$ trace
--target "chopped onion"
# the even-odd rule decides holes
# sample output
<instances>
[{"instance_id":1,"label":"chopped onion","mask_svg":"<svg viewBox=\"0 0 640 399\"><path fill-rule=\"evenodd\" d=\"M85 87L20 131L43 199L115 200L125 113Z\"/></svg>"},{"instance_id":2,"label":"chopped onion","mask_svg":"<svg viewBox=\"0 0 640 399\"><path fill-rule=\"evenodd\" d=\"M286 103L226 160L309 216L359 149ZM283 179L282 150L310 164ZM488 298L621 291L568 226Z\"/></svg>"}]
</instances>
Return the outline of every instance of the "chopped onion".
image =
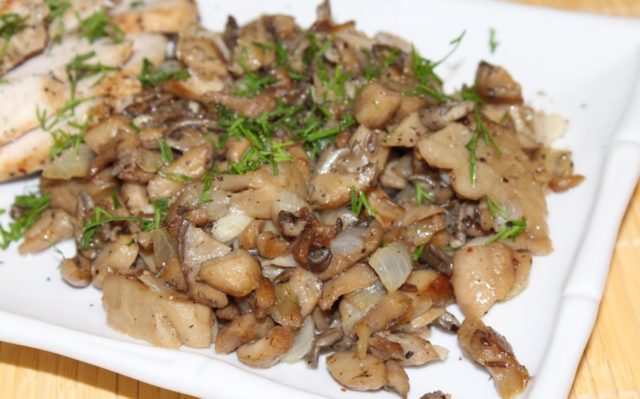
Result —
<instances>
[{"instance_id":1,"label":"chopped onion","mask_svg":"<svg viewBox=\"0 0 640 399\"><path fill-rule=\"evenodd\" d=\"M251 217L243 213L231 213L221 218L215 222L212 229L212 233L215 239L222 242L229 242L241 234L244 229L251 223L252 219Z\"/></svg>"},{"instance_id":2,"label":"chopped onion","mask_svg":"<svg viewBox=\"0 0 640 399\"><path fill-rule=\"evenodd\" d=\"M412 270L412 262L409 254L405 247L401 243L395 242L386 247L380 248L373 253L370 258L369 263L379 276L386 289L390 292L396 291L401 285L405 283Z\"/></svg>"},{"instance_id":3,"label":"chopped onion","mask_svg":"<svg viewBox=\"0 0 640 399\"><path fill-rule=\"evenodd\" d=\"M84 177L88 175L89 171L89 167L95 156L92 150L85 144L80 144L77 148L73 147L68 148L61 153L59 157L55 158L49 165L44 168L42 176L46 178L67 180L76 177Z\"/></svg>"},{"instance_id":4,"label":"chopped onion","mask_svg":"<svg viewBox=\"0 0 640 399\"><path fill-rule=\"evenodd\" d=\"M364 248L364 242L362 238L367 232L367 229L363 227L357 227L342 232L335 237L331 243L332 256L342 256L362 251Z\"/></svg>"},{"instance_id":5,"label":"chopped onion","mask_svg":"<svg viewBox=\"0 0 640 399\"><path fill-rule=\"evenodd\" d=\"M293 363L300 360L312 349L315 336L315 329L313 321L311 317L306 317L303 322L294 339L294 343L287 353L283 357L280 361L288 363Z\"/></svg>"},{"instance_id":6,"label":"chopped onion","mask_svg":"<svg viewBox=\"0 0 640 399\"><path fill-rule=\"evenodd\" d=\"M152 235L154 256L155 264L158 269L162 269L169 261L173 257L177 257L177 243L175 239L167 233L165 229L161 228L153 231Z\"/></svg>"},{"instance_id":7,"label":"chopped onion","mask_svg":"<svg viewBox=\"0 0 640 399\"><path fill-rule=\"evenodd\" d=\"M281 267L297 267L298 264L292 254L282 255L272 259L265 259L261 261L262 266L271 265Z\"/></svg>"},{"instance_id":8,"label":"chopped onion","mask_svg":"<svg viewBox=\"0 0 640 399\"><path fill-rule=\"evenodd\" d=\"M385 296L386 290L380 282L376 283L366 288L360 289L346 295L339 303L339 310L342 327L346 335L351 335L356 322L365 316L372 307Z\"/></svg>"}]
</instances>

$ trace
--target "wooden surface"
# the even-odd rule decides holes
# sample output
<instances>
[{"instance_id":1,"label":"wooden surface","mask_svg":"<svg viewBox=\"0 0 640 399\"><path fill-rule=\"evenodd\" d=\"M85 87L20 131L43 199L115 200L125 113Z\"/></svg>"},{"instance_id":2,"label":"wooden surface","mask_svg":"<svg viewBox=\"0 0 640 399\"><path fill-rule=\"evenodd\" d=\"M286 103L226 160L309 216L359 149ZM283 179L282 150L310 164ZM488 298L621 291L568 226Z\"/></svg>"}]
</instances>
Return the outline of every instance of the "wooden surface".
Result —
<instances>
[{"instance_id":1,"label":"wooden surface","mask_svg":"<svg viewBox=\"0 0 640 399\"><path fill-rule=\"evenodd\" d=\"M580 365L570 397L574 399L640 399L640 261L640 185L636 190L619 233L607 286L595 328ZM0 399L63 399L80 398L113 399L117 398L164 399L184 399L189 397L152 386L91 365L46 352L0 342ZM612 14L640 17L640 0L517 0L525 3Z\"/></svg>"}]
</instances>

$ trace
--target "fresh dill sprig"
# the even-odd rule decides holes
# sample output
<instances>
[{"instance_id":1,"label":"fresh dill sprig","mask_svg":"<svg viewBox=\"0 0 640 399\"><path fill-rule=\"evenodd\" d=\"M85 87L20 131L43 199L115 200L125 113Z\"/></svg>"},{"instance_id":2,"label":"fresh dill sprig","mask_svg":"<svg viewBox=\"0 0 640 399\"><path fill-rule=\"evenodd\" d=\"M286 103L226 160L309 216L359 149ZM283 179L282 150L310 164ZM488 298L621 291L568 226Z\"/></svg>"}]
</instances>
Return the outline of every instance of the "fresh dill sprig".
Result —
<instances>
[{"instance_id":1,"label":"fresh dill sprig","mask_svg":"<svg viewBox=\"0 0 640 399\"><path fill-rule=\"evenodd\" d=\"M181 184L186 184L191 183L192 179L191 177L184 174L169 172L165 172L161 170L157 172L159 176L168 180Z\"/></svg>"},{"instance_id":2,"label":"fresh dill sprig","mask_svg":"<svg viewBox=\"0 0 640 399\"><path fill-rule=\"evenodd\" d=\"M121 43L123 40L125 35L121 28L114 22L110 18L106 10L104 8L97 11L85 19L79 19L80 33L88 39L90 43L93 43L99 39L105 37L109 37L116 43Z\"/></svg>"},{"instance_id":3,"label":"fresh dill sprig","mask_svg":"<svg viewBox=\"0 0 640 399\"><path fill-rule=\"evenodd\" d=\"M103 75L109 72L118 70L118 68L116 67L104 65L100 63L92 63L86 62L96 55L95 51L91 51L86 53L75 56L65 67L67 75L71 85L71 99L75 101L78 82L89 77L101 74Z\"/></svg>"},{"instance_id":4,"label":"fresh dill sprig","mask_svg":"<svg viewBox=\"0 0 640 399\"><path fill-rule=\"evenodd\" d=\"M473 103L473 111L475 126L470 139L465 146L465 147L469 153L470 175L470 180L472 187L475 187L477 182L477 147L479 138L481 137L485 143L491 145L499 156L501 155L501 151L484 122L480 111L480 107L484 102L477 92L476 85L471 86L464 86L460 95L463 100L470 101Z\"/></svg>"},{"instance_id":5,"label":"fresh dill sprig","mask_svg":"<svg viewBox=\"0 0 640 399\"><path fill-rule=\"evenodd\" d=\"M494 218L497 217L505 218L505 220L508 216L506 209L499 203L490 196L486 196L486 202L490 213Z\"/></svg>"},{"instance_id":6,"label":"fresh dill sprig","mask_svg":"<svg viewBox=\"0 0 640 399\"><path fill-rule=\"evenodd\" d=\"M374 62L373 57L369 51L365 49L364 53L368 60L368 66L363 69L363 76L367 82L371 81L377 78L391 65L397 60L400 55L400 51L396 48L392 48L382 61L383 62Z\"/></svg>"},{"instance_id":7,"label":"fresh dill sprig","mask_svg":"<svg viewBox=\"0 0 640 399\"><path fill-rule=\"evenodd\" d=\"M350 189L351 209L353 213L357 216L359 216L363 208L366 210L368 215L372 217L376 217L377 213L372 207L369 202L365 192L351 187Z\"/></svg>"},{"instance_id":8,"label":"fresh dill sprig","mask_svg":"<svg viewBox=\"0 0 640 399\"><path fill-rule=\"evenodd\" d=\"M169 199L156 199L152 201L152 205L154 210L154 217L150 220L146 220L142 221L142 230L146 232L153 231L160 228L162 221L164 221L169 210Z\"/></svg>"},{"instance_id":9,"label":"fresh dill sprig","mask_svg":"<svg viewBox=\"0 0 640 399\"><path fill-rule=\"evenodd\" d=\"M29 194L16 196L15 200L15 204L20 210L20 216L11 222L6 228L0 224L0 249L7 249L12 242L16 242L20 240L27 229L33 225L38 219L40 215L49 205L51 197L50 193L42 194L33 193Z\"/></svg>"},{"instance_id":10,"label":"fresh dill sprig","mask_svg":"<svg viewBox=\"0 0 640 399\"><path fill-rule=\"evenodd\" d=\"M514 239L519 235L525 231L527 227L527 222L525 218L507 221L503 229L498 232L489 239L485 244L489 244L499 240Z\"/></svg>"},{"instance_id":11,"label":"fresh dill sprig","mask_svg":"<svg viewBox=\"0 0 640 399\"><path fill-rule=\"evenodd\" d=\"M134 216L117 216L112 214L102 207L96 207L91 217L84 226L83 229L79 245L79 249L88 249L92 243L95 235L101 226L115 222L123 222L132 221L140 223L141 218Z\"/></svg>"},{"instance_id":12,"label":"fresh dill sprig","mask_svg":"<svg viewBox=\"0 0 640 399\"><path fill-rule=\"evenodd\" d=\"M191 76L188 70L184 69L171 71L163 71L154 68L152 63L146 58L143 61L143 65L141 71L138 76L138 79L143 87L148 87L153 86L168 80L186 80Z\"/></svg>"},{"instance_id":13,"label":"fresh dill sprig","mask_svg":"<svg viewBox=\"0 0 640 399\"><path fill-rule=\"evenodd\" d=\"M423 252L424 252L425 244L419 244L421 245L417 246L411 256L412 260L416 262L419 261L422 256Z\"/></svg>"},{"instance_id":14,"label":"fresh dill sprig","mask_svg":"<svg viewBox=\"0 0 640 399\"><path fill-rule=\"evenodd\" d=\"M174 158L173 157L173 153L171 148L165 140L158 140L158 146L160 151L162 163L165 165L168 165L172 163Z\"/></svg>"},{"instance_id":15,"label":"fresh dill sprig","mask_svg":"<svg viewBox=\"0 0 640 399\"><path fill-rule=\"evenodd\" d=\"M433 203L435 202L435 197L433 193L429 192L426 191L420 182L416 182L415 184L416 196L416 201L417 205L422 205L425 199L430 202Z\"/></svg>"},{"instance_id":16,"label":"fresh dill sprig","mask_svg":"<svg viewBox=\"0 0 640 399\"><path fill-rule=\"evenodd\" d=\"M20 15L16 13L7 13L0 16L0 21L3 25L0 25L0 37L4 42L0 50L0 58L1 60L4 56L8 47L9 43L13 36L27 28L27 17Z\"/></svg>"},{"instance_id":17,"label":"fresh dill sprig","mask_svg":"<svg viewBox=\"0 0 640 399\"><path fill-rule=\"evenodd\" d=\"M497 51L496 50L500 43L497 39L496 34L497 33L495 28L491 27L489 30L489 45L490 53L493 54Z\"/></svg>"},{"instance_id":18,"label":"fresh dill sprig","mask_svg":"<svg viewBox=\"0 0 640 399\"><path fill-rule=\"evenodd\" d=\"M235 95L245 97L252 97L262 92L270 85L276 82L276 78L269 76L261 76L254 72L246 70L244 74L242 79L238 82L238 86L234 92Z\"/></svg>"},{"instance_id":19,"label":"fresh dill sprig","mask_svg":"<svg viewBox=\"0 0 640 399\"><path fill-rule=\"evenodd\" d=\"M56 24L55 33L53 38L53 42L58 43L60 42L64 33L64 21L63 19L64 15L71 6L70 2L66 0L44 0L49 9L49 14L45 21L51 25Z\"/></svg>"}]
</instances>

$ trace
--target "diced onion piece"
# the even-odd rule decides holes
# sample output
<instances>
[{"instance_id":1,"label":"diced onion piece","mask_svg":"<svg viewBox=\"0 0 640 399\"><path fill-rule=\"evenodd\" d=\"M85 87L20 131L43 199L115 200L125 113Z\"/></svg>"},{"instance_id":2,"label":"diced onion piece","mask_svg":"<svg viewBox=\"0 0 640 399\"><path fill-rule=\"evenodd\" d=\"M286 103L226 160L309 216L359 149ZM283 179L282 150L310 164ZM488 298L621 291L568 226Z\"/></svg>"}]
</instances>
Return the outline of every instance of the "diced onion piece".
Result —
<instances>
[{"instance_id":1,"label":"diced onion piece","mask_svg":"<svg viewBox=\"0 0 640 399\"><path fill-rule=\"evenodd\" d=\"M346 295L339 303L339 311L343 330L346 334L350 335L356 322L363 318L373 306L385 296L386 291L380 282L379 281L367 288L360 289Z\"/></svg>"},{"instance_id":2,"label":"diced onion piece","mask_svg":"<svg viewBox=\"0 0 640 399\"><path fill-rule=\"evenodd\" d=\"M231 213L221 218L215 222L212 229L212 233L215 239L222 242L229 242L241 234L244 229L251 223L252 219L251 217L243 213Z\"/></svg>"},{"instance_id":3,"label":"diced onion piece","mask_svg":"<svg viewBox=\"0 0 640 399\"><path fill-rule=\"evenodd\" d=\"M95 156L92 150L85 144L80 144L77 148L73 147L68 148L61 153L59 157L55 158L49 165L44 168L42 176L46 178L67 180L76 177L84 177L88 175L89 171L89 167Z\"/></svg>"},{"instance_id":4,"label":"diced onion piece","mask_svg":"<svg viewBox=\"0 0 640 399\"><path fill-rule=\"evenodd\" d=\"M300 360L312 349L315 335L315 329L313 321L311 317L305 317L302 327L298 331L294 339L293 345L281 360L282 362L293 363Z\"/></svg>"},{"instance_id":5,"label":"diced onion piece","mask_svg":"<svg viewBox=\"0 0 640 399\"><path fill-rule=\"evenodd\" d=\"M152 235L155 266L159 269L161 269L168 263L170 259L177 256L177 244L174 238L169 235L165 229L161 228L153 231Z\"/></svg>"},{"instance_id":6,"label":"diced onion piece","mask_svg":"<svg viewBox=\"0 0 640 399\"><path fill-rule=\"evenodd\" d=\"M282 255L272 259L265 259L260 263L264 266L267 265L271 265L281 267L297 267L298 264L292 254Z\"/></svg>"},{"instance_id":7,"label":"diced onion piece","mask_svg":"<svg viewBox=\"0 0 640 399\"><path fill-rule=\"evenodd\" d=\"M343 231L334 238L330 245L333 256L337 257L360 252L364 249L365 244L362 238L366 233L367 229L363 227L358 227Z\"/></svg>"},{"instance_id":8,"label":"diced onion piece","mask_svg":"<svg viewBox=\"0 0 640 399\"><path fill-rule=\"evenodd\" d=\"M383 248L380 248L374 252L370 258L369 263L379 276L386 289L390 292L394 292L405 283L412 270L412 262L409 254L404 245L395 242Z\"/></svg>"}]
</instances>

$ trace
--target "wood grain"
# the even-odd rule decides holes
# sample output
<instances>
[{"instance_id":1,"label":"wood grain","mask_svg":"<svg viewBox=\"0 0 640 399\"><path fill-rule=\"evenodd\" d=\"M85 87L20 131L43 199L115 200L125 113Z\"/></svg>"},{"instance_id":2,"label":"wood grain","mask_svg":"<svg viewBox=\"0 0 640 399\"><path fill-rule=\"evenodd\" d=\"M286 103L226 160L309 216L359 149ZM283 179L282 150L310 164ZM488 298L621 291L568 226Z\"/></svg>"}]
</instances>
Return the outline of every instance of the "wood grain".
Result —
<instances>
[{"instance_id":1,"label":"wood grain","mask_svg":"<svg viewBox=\"0 0 640 399\"><path fill-rule=\"evenodd\" d=\"M640 399L640 290L636 287L640 279L640 268L638 264L640 257L640 185L636 190L621 227L612 261L610 274L595 329L583 357L570 395L570 399ZM82 399L86 398L107 399L186 399L191 397L158 388L100 368L65 357L34 349L0 342L0 398L39 399ZM640 0L517 0L523 3L616 15L640 17Z\"/></svg>"}]
</instances>

